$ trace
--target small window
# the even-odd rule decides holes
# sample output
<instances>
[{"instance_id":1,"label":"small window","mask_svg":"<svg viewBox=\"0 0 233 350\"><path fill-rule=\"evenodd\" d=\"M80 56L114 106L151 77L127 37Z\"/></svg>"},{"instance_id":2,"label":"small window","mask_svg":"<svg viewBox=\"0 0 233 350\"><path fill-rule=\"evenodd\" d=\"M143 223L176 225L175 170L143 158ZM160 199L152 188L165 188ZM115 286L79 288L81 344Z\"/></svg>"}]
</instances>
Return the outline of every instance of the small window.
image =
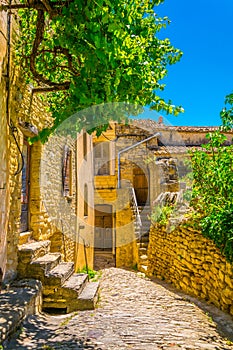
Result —
<instances>
[{"instance_id":1,"label":"small window","mask_svg":"<svg viewBox=\"0 0 233 350\"><path fill-rule=\"evenodd\" d=\"M72 178L72 152L67 145L66 147L65 145L64 150L63 156L62 175L63 195L63 196L67 197L71 197L73 195Z\"/></svg>"},{"instance_id":2,"label":"small window","mask_svg":"<svg viewBox=\"0 0 233 350\"><path fill-rule=\"evenodd\" d=\"M83 155L84 159L86 159L87 151L87 133L85 132L83 132Z\"/></svg>"},{"instance_id":3,"label":"small window","mask_svg":"<svg viewBox=\"0 0 233 350\"><path fill-rule=\"evenodd\" d=\"M97 143L94 148L94 167L95 175L110 175L110 142L99 142L101 143Z\"/></svg>"},{"instance_id":4,"label":"small window","mask_svg":"<svg viewBox=\"0 0 233 350\"><path fill-rule=\"evenodd\" d=\"M87 217L88 215L88 187L86 183L84 186L84 217Z\"/></svg>"}]
</instances>

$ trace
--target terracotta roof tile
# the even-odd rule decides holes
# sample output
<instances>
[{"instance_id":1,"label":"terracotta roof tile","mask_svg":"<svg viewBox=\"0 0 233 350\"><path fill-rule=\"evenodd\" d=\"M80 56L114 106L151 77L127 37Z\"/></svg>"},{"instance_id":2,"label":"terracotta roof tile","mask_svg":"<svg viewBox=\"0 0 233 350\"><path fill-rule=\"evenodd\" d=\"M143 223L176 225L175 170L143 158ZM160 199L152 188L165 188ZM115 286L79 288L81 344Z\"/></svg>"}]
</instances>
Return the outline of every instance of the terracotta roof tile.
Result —
<instances>
[{"instance_id":1,"label":"terracotta roof tile","mask_svg":"<svg viewBox=\"0 0 233 350\"><path fill-rule=\"evenodd\" d=\"M199 150L203 150L204 149L200 146L195 147L181 146L162 146L155 149L154 148L153 153L156 155L172 155L183 154L187 154L191 151Z\"/></svg>"},{"instance_id":2,"label":"terracotta roof tile","mask_svg":"<svg viewBox=\"0 0 233 350\"><path fill-rule=\"evenodd\" d=\"M180 126L166 125L155 121L150 119L133 119L132 122L133 125L143 128L148 131L155 132L153 131L164 130L171 130L179 132L179 131L192 132L196 132L194 133L200 132L204 132L206 133L215 131L219 129L219 127L217 126ZM232 131L229 131L229 133L233 133L233 129Z\"/></svg>"}]
</instances>

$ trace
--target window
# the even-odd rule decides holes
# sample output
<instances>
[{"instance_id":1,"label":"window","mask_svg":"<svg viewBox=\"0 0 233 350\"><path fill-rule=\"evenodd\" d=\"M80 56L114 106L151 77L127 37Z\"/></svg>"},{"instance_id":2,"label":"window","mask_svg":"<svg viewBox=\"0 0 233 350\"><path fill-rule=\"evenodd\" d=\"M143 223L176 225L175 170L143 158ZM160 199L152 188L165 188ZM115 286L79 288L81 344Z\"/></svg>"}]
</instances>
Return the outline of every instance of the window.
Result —
<instances>
[{"instance_id":1,"label":"window","mask_svg":"<svg viewBox=\"0 0 233 350\"><path fill-rule=\"evenodd\" d=\"M85 132L83 132L83 158L86 159L87 151L87 133Z\"/></svg>"},{"instance_id":2,"label":"window","mask_svg":"<svg viewBox=\"0 0 233 350\"><path fill-rule=\"evenodd\" d=\"M62 173L62 178L63 192L63 196L67 197L71 197L73 195L72 176L72 152L67 145L64 148L63 156Z\"/></svg>"},{"instance_id":3,"label":"window","mask_svg":"<svg viewBox=\"0 0 233 350\"><path fill-rule=\"evenodd\" d=\"M110 175L110 142L100 142L96 144L94 148L94 167L95 175Z\"/></svg>"},{"instance_id":4,"label":"window","mask_svg":"<svg viewBox=\"0 0 233 350\"><path fill-rule=\"evenodd\" d=\"M88 187L86 183L84 186L84 217L87 217L88 215Z\"/></svg>"}]
</instances>

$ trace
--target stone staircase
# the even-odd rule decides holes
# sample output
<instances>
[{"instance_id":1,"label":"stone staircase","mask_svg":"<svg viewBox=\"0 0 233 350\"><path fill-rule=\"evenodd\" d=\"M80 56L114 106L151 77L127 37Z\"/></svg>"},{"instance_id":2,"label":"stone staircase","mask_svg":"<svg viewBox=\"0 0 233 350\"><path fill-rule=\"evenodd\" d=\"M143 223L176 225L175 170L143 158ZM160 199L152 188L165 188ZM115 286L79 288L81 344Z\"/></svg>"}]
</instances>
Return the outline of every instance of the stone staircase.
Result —
<instances>
[{"instance_id":1,"label":"stone staircase","mask_svg":"<svg viewBox=\"0 0 233 350\"><path fill-rule=\"evenodd\" d=\"M137 244L138 246L138 253L139 257L138 266L138 270L145 273L147 272L148 263L148 259L147 252L149 241L149 235L150 227L151 223L148 217L151 211L150 206L139 206L139 209L142 225L140 237Z\"/></svg>"},{"instance_id":2,"label":"stone staircase","mask_svg":"<svg viewBox=\"0 0 233 350\"><path fill-rule=\"evenodd\" d=\"M18 276L20 279L31 278L36 279L41 281L43 285L43 299L42 310L53 313L69 313L78 310L89 310L94 309L97 301L98 295L99 282L88 282L88 274L78 273L74 273L74 264L71 262L61 262L61 253L50 253L50 240L41 241L23 244L18 247Z\"/></svg>"},{"instance_id":3,"label":"stone staircase","mask_svg":"<svg viewBox=\"0 0 233 350\"><path fill-rule=\"evenodd\" d=\"M112 253L112 251L101 251L95 250L94 255L94 270L99 271L97 270L101 270L105 268L115 267L116 265L115 257Z\"/></svg>"}]
</instances>

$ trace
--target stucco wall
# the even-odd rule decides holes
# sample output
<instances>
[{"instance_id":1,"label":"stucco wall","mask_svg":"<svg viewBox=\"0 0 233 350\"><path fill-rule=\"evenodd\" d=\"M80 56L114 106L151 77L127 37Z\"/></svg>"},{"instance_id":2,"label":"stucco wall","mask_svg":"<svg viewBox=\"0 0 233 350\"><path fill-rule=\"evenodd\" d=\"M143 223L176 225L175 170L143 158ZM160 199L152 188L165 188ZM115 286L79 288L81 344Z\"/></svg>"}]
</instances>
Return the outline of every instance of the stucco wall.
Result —
<instances>
[{"instance_id":1,"label":"stucco wall","mask_svg":"<svg viewBox=\"0 0 233 350\"><path fill-rule=\"evenodd\" d=\"M178 288L182 289L183 291L212 302L221 309L233 314L233 266L224 258L216 247L213 242L203 237L201 233L192 228L192 223L180 226L170 233L163 227L157 226L152 227L150 233L150 241L148 249L148 274L165 280L172 283Z\"/></svg>"},{"instance_id":2,"label":"stucco wall","mask_svg":"<svg viewBox=\"0 0 233 350\"><path fill-rule=\"evenodd\" d=\"M81 269L85 266L84 241L87 247L86 250L88 261L89 268L93 268L94 260L93 262L94 254L94 191L93 168L93 153L92 136L87 133L86 134L85 140L83 135L85 131L79 133L77 140L77 152L76 156L77 172L77 180L76 184L77 202L77 233L76 244L77 242L76 251L76 270ZM85 215L84 210L85 195L84 191L85 186L87 186L87 215ZM86 140L86 157L84 154L84 141Z\"/></svg>"}]
</instances>

